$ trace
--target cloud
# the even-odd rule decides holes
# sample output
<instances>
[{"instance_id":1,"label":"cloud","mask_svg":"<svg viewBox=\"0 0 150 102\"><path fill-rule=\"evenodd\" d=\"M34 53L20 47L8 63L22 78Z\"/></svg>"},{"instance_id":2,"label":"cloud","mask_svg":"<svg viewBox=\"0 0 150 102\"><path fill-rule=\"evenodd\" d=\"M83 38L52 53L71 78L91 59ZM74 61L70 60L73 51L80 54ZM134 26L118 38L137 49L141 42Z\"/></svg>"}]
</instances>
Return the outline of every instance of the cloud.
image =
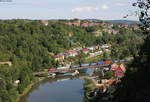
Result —
<instances>
[{"instance_id":1,"label":"cloud","mask_svg":"<svg viewBox=\"0 0 150 102\"><path fill-rule=\"evenodd\" d=\"M122 3L116 3L117 6L124 6L124 4Z\"/></svg>"},{"instance_id":2,"label":"cloud","mask_svg":"<svg viewBox=\"0 0 150 102\"><path fill-rule=\"evenodd\" d=\"M109 7L105 4L104 4L100 7L103 9L108 9Z\"/></svg>"},{"instance_id":3,"label":"cloud","mask_svg":"<svg viewBox=\"0 0 150 102\"><path fill-rule=\"evenodd\" d=\"M99 8L97 7L80 7L72 9L72 12L90 12L99 10Z\"/></svg>"}]
</instances>

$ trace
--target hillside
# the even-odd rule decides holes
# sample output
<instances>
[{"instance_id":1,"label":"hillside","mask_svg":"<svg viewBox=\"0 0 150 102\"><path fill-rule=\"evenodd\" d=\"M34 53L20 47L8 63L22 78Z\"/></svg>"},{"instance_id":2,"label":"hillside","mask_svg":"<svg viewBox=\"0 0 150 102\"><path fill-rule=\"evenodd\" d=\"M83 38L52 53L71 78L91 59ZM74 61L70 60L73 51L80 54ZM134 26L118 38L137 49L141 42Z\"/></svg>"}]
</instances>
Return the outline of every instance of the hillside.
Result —
<instances>
[{"instance_id":1,"label":"hillside","mask_svg":"<svg viewBox=\"0 0 150 102\"><path fill-rule=\"evenodd\" d=\"M117 23L126 24L140 24L140 22L139 21L127 20L104 20L107 22Z\"/></svg>"},{"instance_id":2,"label":"hillside","mask_svg":"<svg viewBox=\"0 0 150 102\"><path fill-rule=\"evenodd\" d=\"M135 46L140 44L142 38L139 30L133 30L128 28L122 28L115 27L119 32L114 35L110 33L106 32L102 32L104 36L94 36L92 32L94 30L93 26L89 27L71 26L67 25L60 21L50 21L30 20L4 20L0 22L0 62L8 62L12 64L6 65L0 65L0 100L3 102L13 102L17 99L19 94L22 94L25 89L32 83L36 81L34 75L33 77L32 72L41 71L51 67L55 67L59 66L59 62L54 60L53 55L60 53L78 46L84 47L85 46L99 45L103 44L110 43L114 45L113 49L119 49L119 52L113 51L112 58L120 59L126 56L136 55L136 50L139 48ZM135 47L129 45L130 42L132 42ZM95 26L100 30L103 29L99 26ZM19 85L15 83L19 81Z\"/></svg>"},{"instance_id":3,"label":"hillside","mask_svg":"<svg viewBox=\"0 0 150 102\"><path fill-rule=\"evenodd\" d=\"M109 22L113 23L126 24L140 24L140 22L139 21L129 20L106 20L92 19L85 19L88 20L98 22Z\"/></svg>"}]
</instances>

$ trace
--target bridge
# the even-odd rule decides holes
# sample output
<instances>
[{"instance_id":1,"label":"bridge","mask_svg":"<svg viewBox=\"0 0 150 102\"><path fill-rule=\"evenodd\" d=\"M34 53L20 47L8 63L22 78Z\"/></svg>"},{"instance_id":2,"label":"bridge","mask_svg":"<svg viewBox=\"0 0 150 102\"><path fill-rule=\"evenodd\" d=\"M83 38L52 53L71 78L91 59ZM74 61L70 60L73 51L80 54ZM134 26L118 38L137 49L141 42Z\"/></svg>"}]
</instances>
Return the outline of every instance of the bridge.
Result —
<instances>
[{"instance_id":1,"label":"bridge","mask_svg":"<svg viewBox=\"0 0 150 102\"><path fill-rule=\"evenodd\" d=\"M54 73L63 72L68 72L78 70L90 68L98 68L107 67L113 64L112 62L111 64L107 64L93 65L85 66L72 68L64 69L53 71L50 72ZM126 59L120 60L117 62L114 63L123 63L121 62L126 63L130 62L134 59L132 58L127 58L129 59L124 60ZM42 71L44 72L34 72L33 75L37 75L48 74L48 70L47 72L45 71L46 72Z\"/></svg>"},{"instance_id":2,"label":"bridge","mask_svg":"<svg viewBox=\"0 0 150 102\"><path fill-rule=\"evenodd\" d=\"M78 70L92 68L98 68L107 67L111 65L112 64L104 64L100 65L94 65L84 66L72 68L65 69L61 69L54 71L50 71L53 73L58 73L61 72L59 73L64 72L68 72ZM48 74L48 72L34 72L33 75L37 75Z\"/></svg>"}]
</instances>

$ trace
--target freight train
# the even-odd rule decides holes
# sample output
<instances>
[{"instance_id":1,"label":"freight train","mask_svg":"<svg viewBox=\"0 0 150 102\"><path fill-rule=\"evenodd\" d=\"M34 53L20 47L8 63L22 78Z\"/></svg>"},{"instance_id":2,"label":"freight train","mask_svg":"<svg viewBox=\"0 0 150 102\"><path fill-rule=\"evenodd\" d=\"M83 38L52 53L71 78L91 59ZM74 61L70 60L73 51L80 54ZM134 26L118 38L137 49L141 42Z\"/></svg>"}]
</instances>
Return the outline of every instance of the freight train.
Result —
<instances>
[{"instance_id":1,"label":"freight train","mask_svg":"<svg viewBox=\"0 0 150 102\"><path fill-rule=\"evenodd\" d=\"M53 70L51 70L51 68L48 69L48 71L52 71L59 70L63 70L71 68L83 67L90 66L101 65L108 64L112 64L114 62L112 61L100 61L98 62L86 64L83 64L70 66L64 66L55 68L55 70L53 67Z\"/></svg>"}]
</instances>

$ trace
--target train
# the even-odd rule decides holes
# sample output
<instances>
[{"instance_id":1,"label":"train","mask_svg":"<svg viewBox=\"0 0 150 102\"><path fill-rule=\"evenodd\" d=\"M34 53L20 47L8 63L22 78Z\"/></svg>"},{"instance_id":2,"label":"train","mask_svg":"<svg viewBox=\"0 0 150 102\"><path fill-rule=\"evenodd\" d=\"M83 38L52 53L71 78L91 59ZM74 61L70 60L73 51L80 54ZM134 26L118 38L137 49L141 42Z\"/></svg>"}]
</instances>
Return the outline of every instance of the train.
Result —
<instances>
[{"instance_id":1,"label":"train","mask_svg":"<svg viewBox=\"0 0 150 102\"><path fill-rule=\"evenodd\" d=\"M90 66L103 65L107 64L108 65L115 63L122 62L128 62L134 60L132 58L129 58L121 60L107 61L100 61L92 63L83 64L77 65L65 66L54 68L49 68L48 71L50 71L53 72L51 71L63 70L71 68L74 69L72 68L85 67Z\"/></svg>"},{"instance_id":2,"label":"train","mask_svg":"<svg viewBox=\"0 0 150 102\"><path fill-rule=\"evenodd\" d=\"M53 69L49 68L48 71L62 70L68 69L71 68L83 67L92 66L101 65L108 64L112 64L114 62L112 61L97 61L99 62L90 63L77 65L69 66L65 66L54 68Z\"/></svg>"},{"instance_id":3,"label":"train","mask_svg":"<svg viewBox=\"0 0 150 102\"><path fill-rule=\"evenodd\" d=\"M57 67L57 70L61 70L68 69L71 67L69 66L64 66L62 67Z\"/></svg>"}]
</instances>

